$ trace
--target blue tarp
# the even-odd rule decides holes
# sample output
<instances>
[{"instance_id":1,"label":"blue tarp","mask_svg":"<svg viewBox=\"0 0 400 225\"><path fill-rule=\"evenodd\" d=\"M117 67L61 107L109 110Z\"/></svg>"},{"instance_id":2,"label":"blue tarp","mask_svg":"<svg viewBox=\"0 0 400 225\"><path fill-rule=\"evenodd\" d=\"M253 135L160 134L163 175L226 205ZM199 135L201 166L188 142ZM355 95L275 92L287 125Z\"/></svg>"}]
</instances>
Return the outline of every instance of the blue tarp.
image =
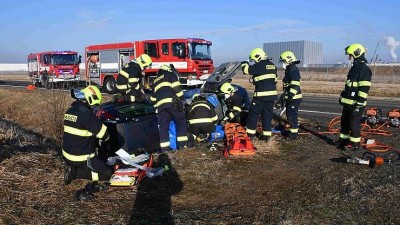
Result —
<instances>
[{"instance_id":1,"label":"blue tarp","mask_svg":"<svg viewBox=\"0 0 400 225\"><path fill-rule=\"evenodd\" d=\"M176 127L174 121L171 121L169 131L170 145L170 149L173 150L177 150L177 144Z\"/></svg>"}]
</instances>

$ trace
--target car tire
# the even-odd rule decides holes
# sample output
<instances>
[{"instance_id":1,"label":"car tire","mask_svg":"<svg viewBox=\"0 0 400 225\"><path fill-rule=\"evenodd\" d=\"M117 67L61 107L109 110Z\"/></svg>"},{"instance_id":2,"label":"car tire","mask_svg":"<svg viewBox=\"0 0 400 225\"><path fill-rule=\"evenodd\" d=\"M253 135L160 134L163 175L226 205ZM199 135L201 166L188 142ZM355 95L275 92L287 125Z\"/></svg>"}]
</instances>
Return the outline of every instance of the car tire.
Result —
<instances>
[{"instance_id":1,"label":"car tire","mask_svg":"<svg viewBox=\"0 0 400 225\"><path fill-rule=\"evenodd\" d=\"M111 77L107 77L104 82L103 87L103 91L109 94L115 94L117 91L116 85L116 81L115 81L114 77L110 76Z\"/></svg>"}]
</instances>

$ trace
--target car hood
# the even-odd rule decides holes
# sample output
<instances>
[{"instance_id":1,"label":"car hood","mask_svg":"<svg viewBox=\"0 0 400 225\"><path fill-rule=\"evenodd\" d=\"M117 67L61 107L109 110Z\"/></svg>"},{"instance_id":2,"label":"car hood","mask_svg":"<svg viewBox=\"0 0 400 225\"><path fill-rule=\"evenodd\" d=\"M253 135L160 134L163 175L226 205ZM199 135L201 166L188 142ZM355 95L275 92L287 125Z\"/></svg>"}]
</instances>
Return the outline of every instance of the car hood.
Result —
<instances>
[{"instance_id":1,"label":"car hood","mask_svg":"<svg viewBox=\"0 0 400 225\"><path fill-rule=\"evenodd\" d=\"M217 68L214 71L208 78L201 88L201 92L204 93L218 93L221 85L232 80L233 76L238 72L241 67L241 62L236 61L238 62L227 62L222 64Z\"/></svg>"}]
</instances>

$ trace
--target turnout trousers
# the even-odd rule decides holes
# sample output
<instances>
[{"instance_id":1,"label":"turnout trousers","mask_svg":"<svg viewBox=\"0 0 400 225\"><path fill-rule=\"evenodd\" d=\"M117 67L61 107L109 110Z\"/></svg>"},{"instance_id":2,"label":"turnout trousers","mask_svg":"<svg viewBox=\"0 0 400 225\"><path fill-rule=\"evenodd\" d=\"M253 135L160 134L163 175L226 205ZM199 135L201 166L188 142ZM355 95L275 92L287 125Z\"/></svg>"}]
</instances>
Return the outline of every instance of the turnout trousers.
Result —
<instances>
[{"instance_id":1,"label":"turnout trousers","mask_svg":"<svg viewBox=\"0 0 400 225\"><path fill-rule=\"evenodd\" d=\"M340 138L345 139L343 140L348 140L354 145L359 145L361 140L361 124L362 112L364 111L364 107L360 108L359 112L358 113L354 113L354 111L352 107L348 106L343 106L342 116L341 117L341 121Z\"/></svg>"},{"instance_id":2,"label":"turnout trousers","mask_svg":"<svg viewBox=\"0 0 400 225\"><path fill-rule=\"evenodd\" d=\"M72 168L76 173L76 178L79 178L86 179L94 181L103 180L109 180L111 177L113 173L111 168L102 160L98 157L96 156L92 158L91 158L86 161L71 161L67 159L64 158L66 164L72 167Z\"/></svg>"},{"instance_id":3,"label":"turnout trousers","mask_svg":"<svg viewBox=\"0 0 400 225\"><path fill-rule=\"evenodd\" d=\"M274 101L263 101L256 99L258 98L253 98L250 108L248 116L247 125L247 132L250 138L252 138L256 135L256 131L258 119L261 113L261 118L263 131L262 136L270 137L272 135L271 128L271 123L273 115L273 109Z\"/></svg>"},{"instance_id":4,"label":"turnout trousers","mask_svg":"<svg viewBox=\"0 0 400 225\"><path fill-rule=\"evenodd\" d=\"M164 109L158 113L159 137L160 135L160 146L162 151L166 151L170 150L169 128L172 120L174 121L176 126L177 140L177 144L178 148L184 148L187 144L188 139L187 134L187 128L185 112L183 111L178 111L172 107L170 108Z\"/></svg>"},{"instance_id":5,"label":"turnout trousers","mask_svg":"<svg viewBox=\"0 0 400 225\"><path fill-rule=\"evenodd\" d=\"M302 101L301 99L295 99L291 101L292 102L286 104L286 115L289 122L290 126L289 130L291 135L292 134L297 135L299 126L298 119L298 110L300 105Z\"/></svg>"}]
</instances>

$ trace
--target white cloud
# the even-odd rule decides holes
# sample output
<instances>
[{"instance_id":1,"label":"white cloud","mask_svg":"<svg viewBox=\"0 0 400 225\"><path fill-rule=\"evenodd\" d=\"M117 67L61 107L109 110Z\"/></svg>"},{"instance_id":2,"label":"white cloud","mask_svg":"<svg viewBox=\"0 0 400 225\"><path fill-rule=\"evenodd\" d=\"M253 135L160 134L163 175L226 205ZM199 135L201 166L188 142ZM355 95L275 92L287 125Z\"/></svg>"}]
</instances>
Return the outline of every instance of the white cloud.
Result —
<instances>
[{"instance_id":1,"label":"white cloud","mask_svg":"<svg viewBox=\"0 0 400 225\"><path fill-rule=\"evenodd\" d=\"M100 12L102 13L91 11L85 10L81 10L76 13L77 18L79 21L74 26L75 28L80 29L99 29L104 28L110 26L112 20L114 20L116 13L114 10L110 10L105 12Z\"/></svg>"},{"instance_id":2,"label":"white cloud","mask_svg":"<svg viewBox=\"0 0 400 225\"><path fill-rule=\"evenodd\" d=\"M282 19L280 20L270 20L263 22L265 23L251 25L244 27L239 27L225 28L207 31L191 34L194 36L198 36L215 35L215 36L231 34L236 33L249 33L256 32L273 28L285 26L289 26L298 25L303 23L302 21L287 19Z\"/></svg>"},{"instance_id":3,"label":"white cloud","mask_svg":"<svg viewBox=\"0 0 400 225\"><path fill-rule=\"evenodd\" d=\"M291 39L296 38L294 39L298 39L304 37L311 37L322 36L333 35L337 38L343 38L347 36L348 36L346 30L347 29L351 27L335 26L327 26L325 27L317 27L301 28L301 27L290 29L286 29L278 30L273 33L273 36L278 37L283 37Z\"/></svg>"}]
</instances>

